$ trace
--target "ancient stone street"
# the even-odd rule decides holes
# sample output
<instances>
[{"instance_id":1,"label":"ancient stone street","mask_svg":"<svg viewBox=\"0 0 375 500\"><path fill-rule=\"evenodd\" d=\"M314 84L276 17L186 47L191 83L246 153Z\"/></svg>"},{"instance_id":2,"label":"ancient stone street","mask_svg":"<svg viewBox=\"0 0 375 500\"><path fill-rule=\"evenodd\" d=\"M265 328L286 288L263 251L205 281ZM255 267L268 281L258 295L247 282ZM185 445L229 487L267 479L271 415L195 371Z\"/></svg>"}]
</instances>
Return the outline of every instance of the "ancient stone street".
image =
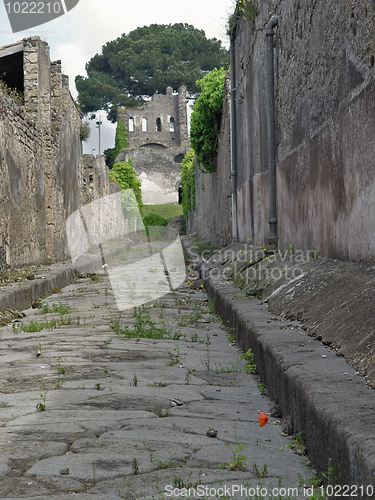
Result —
<instances>
[{"instance_id":1,"label":"ancient stone street","mask_svg":"<svg viewBox=\"0 0 375 500\"><path fill-rule=\"evenodd\" d=\"M282 434L282 421L270 415L270 402L257 376L246 373L253 367L250 356L241 360L242 353L232 342L231 333L214 313L214 309L199 281L192 274L180 289L135 311L118 312L107 276L103 273L78 279L75 283L42 301L40 308L25 310L25 317L1 329L1 384L0 407L1 428L0 499L85 497L106 500L125 498L178 498L185 488L196 488L189 498L232 498L249 498L236 492L236 488L259 488L254 497L272 496L272 488L295 487L315 474L302 455L303 447ZM262 411L270 417L265 427L260 427L258 418ZM198 484L215 490L198 490ZM296 498L285 491L284 497Z\"/></svg>"}]
</instances>

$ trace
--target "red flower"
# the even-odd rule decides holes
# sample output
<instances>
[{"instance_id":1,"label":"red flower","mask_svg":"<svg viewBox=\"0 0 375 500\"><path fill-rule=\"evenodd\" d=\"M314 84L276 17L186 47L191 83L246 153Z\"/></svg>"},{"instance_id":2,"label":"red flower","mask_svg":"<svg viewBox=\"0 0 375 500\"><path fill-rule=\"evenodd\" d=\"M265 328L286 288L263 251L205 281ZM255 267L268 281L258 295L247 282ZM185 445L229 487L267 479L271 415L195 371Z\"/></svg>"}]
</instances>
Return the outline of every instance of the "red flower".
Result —
<instances>
[{"instance_id":1,"label":"red flower","mask_svg":"<svg viewBox=\"0 0 375 500\"><path fill-rule=\"evenodd\" d=\"M259 416L258 421L259 419L259 426L262 427L268 422L268 418L266 414L263 411Z\"/></svg>"}]
</instances>

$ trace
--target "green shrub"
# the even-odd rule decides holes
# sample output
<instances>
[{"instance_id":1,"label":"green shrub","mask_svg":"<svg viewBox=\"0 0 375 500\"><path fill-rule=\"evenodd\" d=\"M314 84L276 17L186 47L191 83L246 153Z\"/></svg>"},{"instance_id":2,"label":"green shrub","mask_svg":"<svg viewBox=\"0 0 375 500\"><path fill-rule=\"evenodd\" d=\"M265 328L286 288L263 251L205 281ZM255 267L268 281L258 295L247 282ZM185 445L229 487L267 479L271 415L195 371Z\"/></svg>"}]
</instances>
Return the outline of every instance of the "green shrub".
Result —
<instances>
[{"instance_id":1,"label":"green shrub","mask_svg":"<svg viewBox=\"0 0 375 500\"><path fill-rule=\"evenodd\" d=\"M143 208L141 186L141 181L137 177L133 167L133 163L131 159L129 159L129 162L120 162L115 164L111 172L109 172L109 180L115 183L119 186L121 190L133 189L139 208Z\"/></svg>"},{"instance_id":2,"label":"green shrub","mask_svg":"<svg viewBox=\"0 0 375 500\"><path fill-rule=\"evenodd\" d=\"M121 204L130 223L134 222L138 218L140 218L140 210L143 208L141 186L141 181L138 179L134 170L131 158L128 163L124 162L120 162L114 165L112 171L109 172L109 180L117 184L121 190ZM134 191L129 191L130 188Z\"/></svg>"},{"instance_id":3,"label":"green shrub","mask_svg":"<svg viewBox=\"0 0 375 500\"><path fill-rule=\"evenodd\" d=\"M191 119L190 139L192 147L196 154L198 163L206 173L210 173L216 170L216 161L219 129L223 106L223 95L226 71L223 67L219 69L215 68L201 80L197 81L196 85L200 87L201 93L195 102Z\"/></svg>"},{"instance_id":4,"label":"green shrub","mask_svg":"<svg viewBox=\"0 0 375 500\"><path fill-rule=\"evenodd\" d=\"M88 121L86 121L81 123L80 132L80 140L84 142L87 141L90 135L90 125Z\"/></svg>"},{"instance_id":5,"label":"green shrub","mask_svg":"<svg viewBox=\"0 0 375 500\"><path fill-rule=\"evenodd\" d=\"M148 215L147 215L143 218L144 222L145 225L150 226L166 226L168 223L165 219L160 216L156 214L150 214Z\"/></svg>"},{"instance_id":6,"label":"green shrub","mask_svg":"<svg viewBox=\"0 0 375 500\"><path fill-rule=\"evenodd\" d=\"M149 237L149 228L150 226L155 227L156 225L159 229L154 229L151 234L152 237L156 239L164 237L165 231L164 227L168 225L168 221L156 214L149 214L143 217L143 221L146 231L146 232Z\"/></svg>"}]
</instances>

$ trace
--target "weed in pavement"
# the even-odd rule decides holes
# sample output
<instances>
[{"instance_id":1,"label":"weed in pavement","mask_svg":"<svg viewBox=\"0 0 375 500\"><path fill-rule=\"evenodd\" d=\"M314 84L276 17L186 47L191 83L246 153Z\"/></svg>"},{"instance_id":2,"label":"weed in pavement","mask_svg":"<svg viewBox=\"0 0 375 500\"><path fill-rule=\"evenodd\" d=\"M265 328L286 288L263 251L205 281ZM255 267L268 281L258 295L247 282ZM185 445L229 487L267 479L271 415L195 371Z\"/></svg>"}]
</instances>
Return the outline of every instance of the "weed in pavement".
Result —
<instances>
[{"instance_id":1,"label":"weed in pavement","mask_svg":"<svg viewBox=\"0 0 375 500\"><path fill-rule=\"evenodd\" d=\"M254 356L251 349L248 350L248 351L241 356L241 360L245 360L245 369L246 373L251 374L257 374L257 369L256 365L254 361Z\"/></svg>"},{"instance_id":2,"label":"weed in pavement","mask_svg":"<svg viewBox=\"0 0 375 500\"><path fill-rule=\"evenodd\" d=\"M58 313L62 315L70 314L72 311L71 307L67 304L55 304L55 303L51 305L44 301L40 303L40 309L41 309L37 314L41 315L43 314L54 313Z\"/></svg>"},{"instance_id":3,"label":"weed in pavement","mask_svg":"<svg viewBox=\"0 0 375 500\"><path fill-rule=\"evenodd\" d=\"M44 394L45 395L41 394L41 396L42 402L37 403L36 407L37 411L41 412L46 410L46 399L48 391L47 389Z\"/></svg>"},{"instance_id":4,"label":"weed in pavement","mask_svg":"<svg viewBox=\"0 0 375 500\"><path fill-rule=\"evenodd\" d=\"M268 473L267 466L265 463L261 471L258 468L257 464L255 463L253 463L253 471L259 479L268 477Z\"/></svg>"},{"instance_id":5,"label":"weed in pavement","mask_svg":"<svg viewBox=\"0 0 375 500\"><path fill-rule=\"evenodd\" d=\"M264 384L260 383L258 384L258 388L260 391L261 395L266 396L267 396L268 392Z\"/></svg>"},{"instance_id":6,"label":"weed in pavement","mask_svg":"<svg viewBox=\"0 0 375 500\"><path fill-rule=\"evenodd\" d=\"M159 418L164 418L172 416L172 415L169 409L162 409L154 408L153 411Z\"/></svg>"},{"instance_id":7,"label":"weed in pavement","mask_svg":"<svg viewBox=\"0 0 375 500\"><path fill-rule=\"evenodd\" d=\"M173 339L173 334L165 328L159 328L152 320L149 312L149 308L145 306L134 307L135 324L130 328L127 324L123 329L120 325L120 318L116 318L111 321L110 326L118 335L128 338L141 338L164 339Z\"/></svg>"}]
</instances>

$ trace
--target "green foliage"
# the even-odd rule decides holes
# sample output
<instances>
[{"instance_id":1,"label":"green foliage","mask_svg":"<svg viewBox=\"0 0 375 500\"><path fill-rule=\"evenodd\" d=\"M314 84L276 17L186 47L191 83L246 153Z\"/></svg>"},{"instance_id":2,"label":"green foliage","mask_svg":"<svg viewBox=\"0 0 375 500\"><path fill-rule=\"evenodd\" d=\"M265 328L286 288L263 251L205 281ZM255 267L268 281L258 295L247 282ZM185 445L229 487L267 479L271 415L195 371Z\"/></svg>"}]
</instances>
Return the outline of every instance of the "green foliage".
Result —
<instances>
[{"instance_id":1,"label":"green foliage","mask_svg":"<svg viewBox=\"0 0 375 500\"><path fill-rule=\"evenodd\" d=\"M80 140L85 142L86 141L87 141L90 135L90 126L88 121L86 121L81 123L80 132Z\"/></svg>"},{"instance_id":2,"label":"green foliage","mask_svg":"<svg viewBox=\"0 0 375 500\"><path fill-rule=\"evenodd\" d=\"M248 351L241 356L241 360L245 360L246 361L245 368L246 373L251 374L257 374L257 367L254 360L254 355L251 349L248 350Z\"/></svg>"},{"instance_id":3,"label":"green foliage","mask_svg":"<svg viewBox=\"0 0 375 500\"><path fill-rule=\"evenodd\" d=\"M8 97L12 98L14 101L18 106L22 106L24 103L24 98L23 93L18 91L16 88L12 88L7 85L4 81L0 79L0 88L5 96Z\"/></svg>"},{"instance_id":4,"label":"green foliage","mask_svg":"<svg viewBox=\"0 0 375 500\"><path fill-rule=\"evenodd\" d=\"M61 313L60 315L60 319L52 318L51 320L47 320L42 322L38 322L33 320L31 320L29 324L17 323L13 322L12 327L13 333L18 334L16 333L23 332L32 333L39 332L46 329L51 330L64 326L73 324L71 316L64 317Z\"/></svg>"},{"instance_id":5,"label":"green foliage","mask_svg":"<svg viewBox=\"0 0 375 500\"><path fill-rule=\"evenodd\" d=\"M141 182L137 177L133 168L132 160L130 159L128 163L124 162L120 162L114 165L112 170L109 173L109 180L116 183L121 188L121 203L127 217L132 224L140 215L140 210L143 206L141 188ZM131 189L134 191L129 191Z\"/></svg>"},{"instance_id":6,"label":"green foliage","mask_svg":"<svg viewBox=\"0 0 375 500\"><path fill-rule=\"evenodd\" d=\"M255 18L256 14L256 10L253 4L252 0L239 0L238 3L238 12L240 16L241 16L249 22L253 21Z\"/></svg>"},{"instance_id":7,"label":"green foliage","mask_svg":"<svg viewBox=\"0 0 375 500\"><path fill-rule=\"evenodd\" d=\"M242 18L246 20L250 23L254 20L257 13L252 1L253 0L237 0L239 1L234 3L236 3L236 9L233 13L229 18L227 26L227 33L230 37L234 24L237 13L238 18Z\"/></svg>"},{"instance_id":8,"label":"green foliage","mask_svg":"<svg viewBox=\"0 0 375 500\"><path fill-rule=\"evenodd\" d=\"M201 93L194 105L191 121L190 138L192 147L196 153L198 165L202 167L203 171L209 173L215 171L218 142L218 135L223 106L223 95L226 72L225 68L215 69L201 80L195 83L201 88Z\"/></svg>"},{"instance_id":9,"label":"green foliage","mask_svg":"<svg viewBox=\"0 0 375 500\"><path fill-rule=\"evenodd\" d=\"M188 212L191 208L195 211L195 163L194 165L195 154L193 150L190 150L186 155L182 163L181 181L182 191L182 200L183 214L186 221L189 213Z\"/></svg>"},{"instance_id":10,"label":"green foliage","mask_svg":"<svg viewBox=\"0 0 375 500\"><path fill-rule=\"evenodd\" d=\"M157 327L155 322L152 320L149 309L147 306L134 307L135 322L131 328L127 325L123 328L120 327L119 320L115 319L111 321L110 326L118 335L128 338L141 338L164 339L172 339L173 337L172 333L164 328Z\"/></svg>"},{"instance_id":11,"label":"green foliage","mask_svg":"<svg viewBox=\"0 0 375 500\"><path fill-rule=\"evenodd\" d=\"M228 52L217 39L207 39L204 32L190 25L181 23L172 25L152 25L139 28L104 45L101 54L96 54L86 65L87 77L77 76L75 82L79 95L78 99L85 113L95 112L100 109L105 109L111 122L117 120L117 106L137 106L143 102L143 96L150 96L157 92L163 93L168 85L176 89L185 84L190 92L198 92L196 81L209 71L228 62Z\"/></svg>"},{"instance_id":12,"label":"green foliage","mask_svg":"<svg viewBox=\"0 0 375 500\"><path fill-rule=\"evenodd\" d=\"M268 471L266 463L260 471L256 463L253 463L253 471L259 479L265 478L268 477Z\"/></svg>"},{"instance_id":13,"label":"green foliage","mask_svg":"<svg viewBox=\"0 0 375 500\"><path fill-rule=\"evenodd\" d=\"M160 228L164 227L168 225L168 221L156 214L149 214L143 217L143 222L146 230L146 234L149 235L149 226L156 227L160 227ZM158 238L158 236L163 237L165 232L162 228L160 231L155 229L152 233L152 237L154 238Z\"/></svg>"},{"instance_id":14,"label":"green foliage","mask_svg":"<svg viewBox=\"0 0 375 500\"><path fill-rule=\"evenodd\" d=\"M147 215L143 218L145 226L166 226L168 223L169 222L156 214L151 214Z\"/></svg>"},{"instance_id":15,"label":"green foliage","mask_svg":"<svg viewBox=\"0 0 375 500\"><path fill-rule=\"evenodd\" d=\"M46 410L46 399L48 391L49 390L45 390L44 396L42 393L41 396L42 402L37 403L36 407L37 411L41 412Z\"/></svg>"},{"instance_id":16,"label":"green foliage","mask_svg":"<svg viewBox=\"0 0 375 500\"><path fill-rule=\"evenodd\" d=\"M125 128L123 121L118 121L116 129L115 140L115 148L113 153L114 159L115 159L117 155L121 153L122 151L128 147L128 135Z\"/></svg>"},{"instance_id":17,"label":"green foliage","mask_svg":"<svg viewBox=\"0 0 375 500\"><path fill-rule=\"evenodd\" d=\"M115 153L115 148L108 148L104 151L106 166L110 169L112 169L113 165L114 165L116 156Z\"/></svg>"},{"instance_id":18,"label":"green foliage","mask_svg":"<svg viewBox=\"0 0 375 500\"><path fill-rule=\"evenodd\" d=\"M178 217L183 215L182 210L182 206L177 204L161 204L159 205L144 205L142 212L143 217L148 215L153 214L157 215L164 219L168 222L174 217Z\"/></svg>"},{"instance_id":19,"label":"green foliage","mask_svg":"<svg viewBox=\"0 0 375 500\"><path fill-rule=\"evenodd\" d=\"M222 464L220 468L225 469L223 468L227 468L230 470L234 470L239 471L243 470L245 466L247 463L245 455L241 454L240 454L245 447L245 445L225 443L225 447L229 448L233 455L233 459L226 465L227 464Z\"/></svg>"},{"instance_id":20,"label":"green foliage","mask_svg":"<svg viewBox=\"0 0 375 500\"><path fill-rule=\"evenodd\" d=\"M263 383L259 383L258 386L259 392L260 390L261 395L266 396L268 395L268 392L264 384Z\"/></svg>"},{"instance_id":21,"label":"green foliage","mask_svg":"<svg viewBox=\"0 0 375 500\"><path fill-rule=\"evenodd\" d=\"M39 315L51 313L59 313L63 315L66 314L70 314L72 311L71 307L67 304L52 304L52 306L48 303L44 301L43 300L40 304L39 308L42 309L37 314Z\"/></svg>"}]
</instances>

